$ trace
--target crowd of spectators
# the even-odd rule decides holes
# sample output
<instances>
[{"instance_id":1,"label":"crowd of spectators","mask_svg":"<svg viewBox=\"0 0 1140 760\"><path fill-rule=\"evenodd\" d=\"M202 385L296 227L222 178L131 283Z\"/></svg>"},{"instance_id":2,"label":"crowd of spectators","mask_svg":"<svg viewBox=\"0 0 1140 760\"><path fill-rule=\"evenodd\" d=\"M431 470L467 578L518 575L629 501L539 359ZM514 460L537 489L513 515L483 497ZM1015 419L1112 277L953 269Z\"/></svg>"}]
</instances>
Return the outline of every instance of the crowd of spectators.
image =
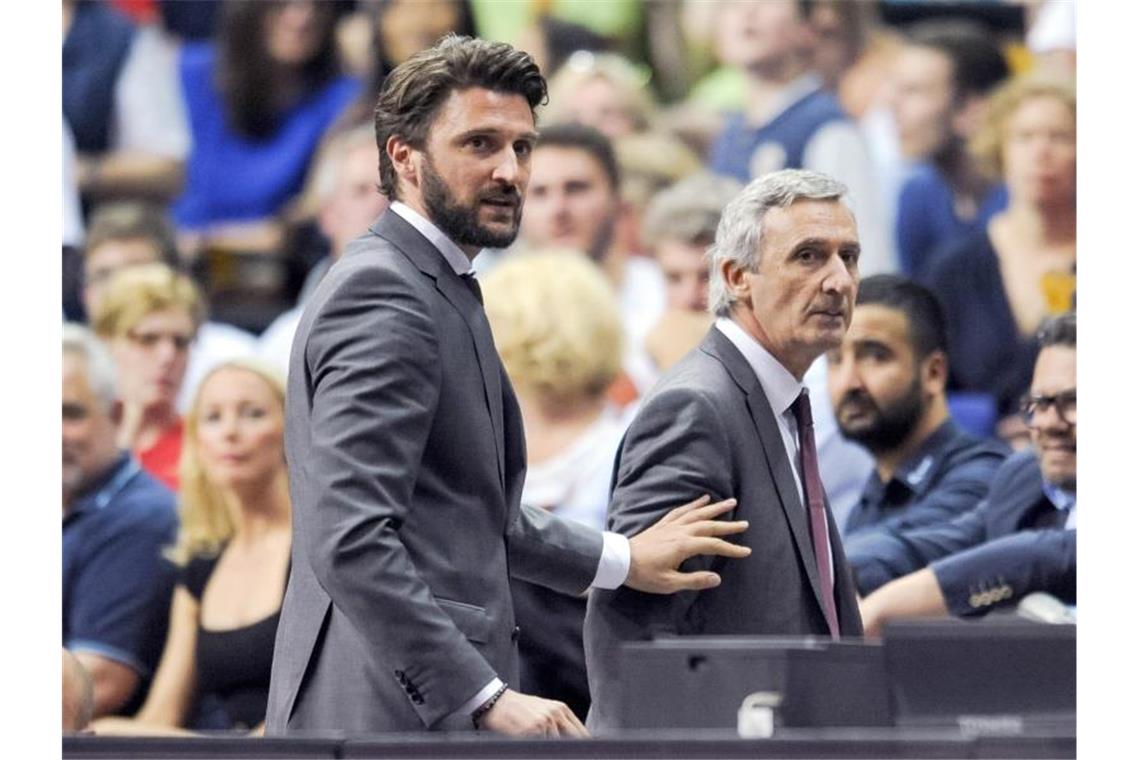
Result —
<instances>
[{"instance_id":1,"label":"crowd of spectators","mask_svg":"<svg viewBox=\"0 0 1140 760\"><path fill-rule=\"evenodd\" d=\"M605 527L613 456L638 403L664 371L697 346L711 325L708 257L724 206L749 182L778 168L812 168L844 182L858 225L862 284L845 342L807 370L821 474L860 593L869 636L899 617L1007 612L1035 591L1054 595L1076 615L1076 91L1072 12L1063 2L941 4L823 0L500 3L484 0L63 0L63 729L134 733L216 729L256 731L264 716L274 636L290 560L290 505L283 443L284 391L292 341L310 293L390 203L380 189L372 110L389 71L448 32L502 39L534 53L549 81L517 243L475 258L490 326L521 407L529 466L522 501L598 528ZM564 701L583 719L590 701L581 639L586 600L514 581L524 691Z\"/></svg>"}]
</instances>

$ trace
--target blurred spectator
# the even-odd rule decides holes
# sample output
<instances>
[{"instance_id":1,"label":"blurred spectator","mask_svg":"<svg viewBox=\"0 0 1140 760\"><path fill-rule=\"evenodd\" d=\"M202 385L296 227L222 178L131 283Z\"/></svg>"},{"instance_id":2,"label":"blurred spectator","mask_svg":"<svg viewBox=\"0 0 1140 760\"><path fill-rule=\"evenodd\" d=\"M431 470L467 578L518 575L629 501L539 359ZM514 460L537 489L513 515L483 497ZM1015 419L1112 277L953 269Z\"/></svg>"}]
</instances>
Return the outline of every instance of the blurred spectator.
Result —
<instances>
[{"instance_id":1,"label":"blurred spectator","mask_svg":"<svg viewBox=\"0 0 1140 760\"><path fill-rule=\"evenodd\" d=\"M829 352L829 390L838 425L844 437L867 448L875 458L875 469L843 528L845 549L855 546L868 534L943 523L974 507L987 493L992 476L1008 453L1002 445L964 433L950 417L945 391L949 370L945 318L935 296L923 286L897 275L878 275L861 281L850 326L840 347Z\"/></svg>"},{"instance_id":2,"label":"blurred spectator","mask_svg":"<svg viewBox=\"0 0 1140 760\"><path fill-rule=\"evenodd\" d=\"M65 734L77 732L85 729L92 717L94 706L94 693L92 679L77 658L65 648L62 648L62 730Z\"/></svg>"},{"instance_id":3,"label":"blurred spectator","mask_svg":"<svg viewBox=\"0 0 1140 760\"><path fill-rule=\"evenodd\" d=\"M315 162L311 182L318 209L318 223L320 230L330 241L330 255L319 261L310 272L295 307L279 316L262 334L258 350L258 356L287 375L292 341L306 301L330 267L344 252L352 240L366 233L371 225L387 207L388 199L377 190L377 168L379 159L375 135L371 126L361 126L335 136L325 145Z\"/></svg>"},{"instance_id":4,"label":"blurred spectator","mask_svg":"<svg viewBox=\"0 0 1140 760\"><path fill-rule=\"evenodd\" d=\"M1017 400L1029 385L1035 359L1034 332L1046 317L1072 308L1076 290L1076 96L1072 85L1033 77L1014 80L994 94L983 126L972 144L985 164L1004 178L1009 194L1008 208L994 216L986 228L940 251L932 261L927 280L945 307L950 328L951 390L987 393L994 398L998 413L1005 416L997 431L1009 441L1024 436L1024 427L1016 413Z\"/></svg>"},{"instance_id":5,"label":"blurred spectator","mask_svg":"<svg viewBox=\"0 0 1140 760\"><path fill-rule=\"evenodd\" d=\"M200 385L186 423L185 454L182 461L181 524L173 557L182 567L171 610L170 630L156 678L144 705L133 719L107 719L95 723L97 733L163 733L178 729L251 730L264 721L276 630L288 571L291 540L290 504L283 443L284 417L284 385L273 371L241 359L216 367Z\"/></svg>"},{"instance_id":6,"label":"blurred spectator","mask_svg":"<svg viewBox=\"0 0 1140 760\"><path fill-rule=\"evenodd\" d=\"M174 577L173 568L161 557L161 549L175 539L176 519L173 493L140 469L138 462L115 443L122 409L116 389L115 370L104 346L84 327L66 323L62 334L62 641L89 676L93 690L92 715L98 716L133 710L142 699L161 650ZM87 721L77 719L85 712L81 699L72 715L77 728ZM65 654L65 681L84 680L77 673L68 674Z\"/></svg>"},{"instance_id":7,"label":"blurred spectator","mask_svg":"<svg viewBox=\"0 0 1140 760\"><path fill-rule=\"evenodd\" d=\"M1006 205L1005 189L980 170L965 146L983 122L988 94L1009 75L1009 67L993 34L979 23L962 19L937 19L912 25L895 65L896 87L893 110L903 156L918 162L899 194L895 234L901 272L920 278L934 250L984 227L992 216Z\"/></svg>"},{"instance_id":8,"label":"blurred spectator","mask_svg":"<svg viewBox=\"0 0 1140 760\"><path fill-rule=\"evenodd\" d=\"M645 336L659 318L664 308L665 296L664 280L656 263L641 257L632 256L618 244L616 233L621 215L630 213L629 206L621 201L619 169L610 141L596 129L578 124L554 125L542 131L531 160L531 174L521 224L523 237L529 248L563 247L578 250L598 264L617 291L626 340L625 372L639 393L648 389L656 376L644 348Z\"/></svg>"},{"instance_id":9,"label":"blurred spectator","mask_svg":"<svg viewBox=\"0 0 1140 760\"><path fill-rule=\"evenodd\" d=\"M1029 25L1026 37L1027 46L1034 56L1036 69L1041 73L1061 78L1076 79L1076 32L1075 3L1068 0L1042 0L1035 3L1029 3L1027 10Z\"/></svg>"},{"instance_id":10,"label":"blurred spectator","mask_svg":"<svg viewBox=\"0 0 1140 760\"><path fill-rule=\"evenodd\" d=\"M866 631L874 636L887 621L912 617L980 615L1017 602L1030 593L1045 592L1069 604L1076 604L1076 511L1077 469L1076 318L1072 312L1047 321L1040 334L1041 350L1036 363L1032 387L1022 406L1033 440L1033 450L1016 454L995 474L989 497L951 523L884 536L880 544L856 555L848 554L861 592L868 594L860 605Z\"/></svg>"},{"instance_id":11,"label":"blurred spectator","mask_svg":"<svg viewBox=\"0 0 1140 760\"><path fill-rule=\"evenodd\" d=\"M187 43L181 57L181 80L194 144L187 163L185 191L173 207L178 226L194 233L186 238L187 247L209 245L234 250L276 251L281 243L281 229L276 217L300 189L312 154L323 134L358 93L359 83L340 74L335 42L335 5L305 0L278 2L234 0L222 6L215 43Z\"/></svg>"},{"instance_id":12,"label":"blurred spectator","mask_svg":"<svg viewBox=\"0 0 1140 760\"><path fill-rule=\"evenodd\" d=\"M664 371L700 342L712 323L712 317L707 313L709 271L704 252L714 240L722 209L743 187L733 179L703 172L682 180L655 195L648 206L642 228L643 240L660 267L666 281L666 310L646 336L646 348L657 370Z\"/></svg>"},{"instance_id":13,"label":"blurred spectator","mask_svg":"<svg viewBox=\"0 0 1140 760\"><path fill-rule=\"evenodd\" d=\"M654 123L657 106L648 88L648 72L639 71L632 63L616 54L579 51L572 54L549 80L549 104L540 113L542 126L575 121L593 127L615 141L630 134L648 131Z\"/></svg>"},{"instance_id":14,"label":"blurred spectator","mask_svg":"<svg viewBox=\"0 0 1140 760\"><path fill-rule=\"evenodd\" d=\"M845 112L860 120L875 103L898 49L897 36L880 24L878 4L859 0L817 0L812 2L808 15L811 32L811 67L822 79L825 88L837 96Z\"/></svg>"},{"instance_id":15,"label":"blurred spectator","mask_svg":"<svg viewBox=\"0 0 1140 760\"><path fill-rule=\"evenodd\" d=\"M643 244L641 229L646 208L654 195L674 183L701 170L701 159L680 139L665 131L657 130L646 132L636 132L617 139L612 142L621 178L621 198L627 211L619 217L616 231L615 245L635 255L649 255Z\"/></svg>"},{"instance_id":16,"label":"blurred spectator","mask_svg":"<svg viewBox=\"0 0 1140 760\"><path fill-rule=\"evenodd\" d=\"M574 251L521 254L506 261L483 279L483 289L495 342L519 400L526 436L528 466L521 502L600 529L604 529L613 459L625 427L620 410L609 404L605 394L621 370L622 323L612 287L597 267ZM586 606L584 597L573 597L513 578L511 584L520 634L521 690L564 702L583 720L590 704L581 634Z\"/></svg>"},{"instance_id":17,"label":"blurred spectator","mask_svg":"<svg viewBox=\"0 0 1140 760\"><path fill-rule=\"evenodd\" d=\"M360 0L356 17L363 18L367 31L367 47L365 73L365 84L358 98L339 120L339 124L349 127L359 124L371 124L380 90L389 72L420 50L430 47L447 33L452 32L465 36L474 36L475 32L470 3L466 0Z\"/></svg>"},{"instance_id":18,"label":"blurred spectator","mask_svg":"<svg viewBox=\"0 0 1140 760\"><path fill-rule=\"evenodd\" d=\"M157 207L137 202L119 202L98 206L92 214L90 233L85 251L82 295L86 313L94 316L112 277L122 269L141 264L162 263L176 270L180 265L173 228L166 217ZM205 320L199 327L189 355L186 377L176 403L180 411L188 407L192 391L208 370L225 360L251 355L256 347L255 337L233 325Z\"/></svg>"},{"instance_id":19,"label":"blurred spectator","mask_svg":"<svg viewBox=\"0 0 1140 760\"><path fill-rule=\"evenodd\" d=\"M74 137L79 156L76 176L80 191L87 200L129 196L167 200L177 194L182 185L183 165L190 143L185 114L179 94L174 44L156 24L134 27L130 20L105 3L63 0L62 96L64 113Z\"/></svg>"},{"instance_id":20,"label":"blurred spectator","mask_svg":"<svg viewBox=\"0 0 1140 760\"><path fill-rule=\"evenodd\" d=\"M859 131L844 112L836 98L824 89L822 79L810 69L810 28L805 10L797 0L753 0L718 4L717 21L718 54L724 63L744 71L748 83L745 111L730 116L710 152L710 168L744 182L782 168L803 168L822 172L846 184L857 219L862 249L859 268L864 275L897 270L896 258L880 206L872 166Z\"/></svg>"},{"instance_id":21,"label":"blurred spectator","mask_svg":"<svg viewBox=\"0 0 1140 760\"><path fill-rule=\"evenodd\" d=\"M129 267L118 272L110 281L96 308L92 322L93 329L109 346L116 365L123 414L119 432L119 444L136 452L144 469L173 489L178 490L178 462L181 450L183 422L174 403L185 379L189 349L205 314L205 307L198 289L190 279L164 265L156 263Z\"/></svg>"}]
</instances>

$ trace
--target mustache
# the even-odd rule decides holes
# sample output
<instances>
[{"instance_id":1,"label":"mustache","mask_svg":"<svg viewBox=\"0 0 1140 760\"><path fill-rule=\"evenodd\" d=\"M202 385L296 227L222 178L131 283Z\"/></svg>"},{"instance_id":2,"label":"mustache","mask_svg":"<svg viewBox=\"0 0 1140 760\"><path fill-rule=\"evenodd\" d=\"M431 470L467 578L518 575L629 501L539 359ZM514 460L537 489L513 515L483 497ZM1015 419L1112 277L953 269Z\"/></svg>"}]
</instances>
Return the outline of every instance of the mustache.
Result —
<instances>
[{"instance_id":1,"label":"mustache","mask_svg":"<svg viewBox=\"0 0 1140 760\"><path fill-rule=\"evenodd\" d=\"M841 408L850 404L858 404L865 405L877 410L877 405L873 399L864 391L859 389L853 389L846 392L840 399L836 406L836 410Z\"/></svg>"},{"instance_id":2,"label":"mustache","mask_svg":"<svg viewBox=\"0 0 1140 760\"><path fill-rule=\"evenodd\" d=\"M508 186L492 191L480 194L479 199L480 202L492 202L518 204L522 202L522 195L516 186Z\"/></svg>"}]
</instances>

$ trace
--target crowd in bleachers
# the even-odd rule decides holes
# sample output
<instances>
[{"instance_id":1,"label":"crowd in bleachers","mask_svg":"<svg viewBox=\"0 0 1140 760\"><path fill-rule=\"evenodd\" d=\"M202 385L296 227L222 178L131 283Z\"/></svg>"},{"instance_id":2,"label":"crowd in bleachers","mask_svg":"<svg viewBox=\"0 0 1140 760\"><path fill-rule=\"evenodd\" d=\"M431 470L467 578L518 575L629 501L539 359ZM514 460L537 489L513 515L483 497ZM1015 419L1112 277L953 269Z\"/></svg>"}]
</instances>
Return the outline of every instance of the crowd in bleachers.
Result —
<instances>
[{"instance_id":1,"label":"crowd in bleachers","mask_svg":"<svg viewBox=\"0 0 1140 760\"><path fill-rule=\"evenodd\" d=\"M484 251L474 261L494 339L521 405L529 466L522 501L603 529L615 452L639 401L662 373L698 344L713 322L707 255L723 208L750 180L782 168L812 168L844 182L859 226L861 287L845 341L807 371L822 478L852 567L869 635L901 617L1007 612L1036 591L1076 606L1076 107L1073 3L970 3L761 0L614 2L450 0L63 0L63 666L64 730L141 733L223 729L257 731L264 718L275 632L290 563L290 503L283 441L289 352L308 297L346 250L389 206L381 191L372 111L389 71L448 32L505 40L535 55L548 81L517 243ZM586 601L520 581L513 581L524 691L564 701L583 719L590 702L581 634Z\"/></svg>"}]
</instances>

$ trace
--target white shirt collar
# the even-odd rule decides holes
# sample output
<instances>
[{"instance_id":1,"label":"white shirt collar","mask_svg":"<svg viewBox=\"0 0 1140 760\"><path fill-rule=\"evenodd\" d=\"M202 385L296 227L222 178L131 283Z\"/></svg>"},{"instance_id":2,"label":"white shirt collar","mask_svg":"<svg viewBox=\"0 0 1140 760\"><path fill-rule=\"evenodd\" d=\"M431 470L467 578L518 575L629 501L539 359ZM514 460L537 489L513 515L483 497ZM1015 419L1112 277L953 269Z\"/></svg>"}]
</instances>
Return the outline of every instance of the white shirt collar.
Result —
<instances>
[{"instance_id":1,"label":"white shirt collar","mask_svg":"<svg viewBox=\"0 0 1140 760\"><path fill-rule=\"evenodd\" d=\"M389 208L410 224L434 245L453 269L457 275L464 276L472 271L471 261L467 256L451 239L429 220L399 200L391 202Z\"/></svg>"},{"instance_id":2,"label":"white shirt collar","mask_svg":"<svg viewBox=\"0 0 1140 760\"><path fill-rule=\"evenodd\" d=\"M741 352L757 377L774 413L778 417L785 414L805 387L792 374L753 337L746 332L742 327L729 318L722 317L717 319L715 325Z\"/></svg>"}]
</instances>

